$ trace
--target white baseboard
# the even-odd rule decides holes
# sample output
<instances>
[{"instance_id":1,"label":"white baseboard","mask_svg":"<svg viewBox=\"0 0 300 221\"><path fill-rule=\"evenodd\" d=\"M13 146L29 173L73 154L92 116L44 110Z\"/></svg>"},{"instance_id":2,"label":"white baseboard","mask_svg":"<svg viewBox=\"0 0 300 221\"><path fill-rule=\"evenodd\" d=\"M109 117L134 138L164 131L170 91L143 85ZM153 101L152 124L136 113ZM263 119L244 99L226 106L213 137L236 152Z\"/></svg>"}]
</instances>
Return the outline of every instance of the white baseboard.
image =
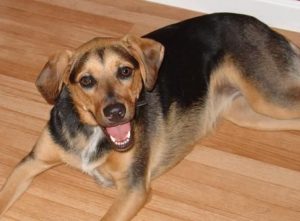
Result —
<instances>
[{"instance_id":1,"label":"white baseboard","mask_svg":"<svg viewBox=\"0 0 300 221\"><path fill-rule=\"evenodd\" d=\"M222 12L230 12L246 14L251 15L256 17L267 24L273 27L289 30L293 31L300 32L300 0L147 0L149 1L172 6L178 7L201 12L205 13Z\"/></svg>"}]
</instances>

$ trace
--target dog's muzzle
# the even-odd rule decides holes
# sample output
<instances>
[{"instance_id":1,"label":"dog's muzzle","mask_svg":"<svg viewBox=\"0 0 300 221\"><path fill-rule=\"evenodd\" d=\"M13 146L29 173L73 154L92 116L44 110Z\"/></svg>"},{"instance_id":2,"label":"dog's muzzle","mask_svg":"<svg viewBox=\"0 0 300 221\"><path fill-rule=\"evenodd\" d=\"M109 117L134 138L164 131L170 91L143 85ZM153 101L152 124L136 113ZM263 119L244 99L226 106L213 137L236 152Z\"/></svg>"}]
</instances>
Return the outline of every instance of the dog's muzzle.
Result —
<instances>
[{"instance_id":1,"label":"dog's muzzle","mask_svg":"<svg viewBox=\"0 0 300 221\"><path fill-rule=\"evenodd\" d=\"M109 126L105 128L105 130L107 134L109 139L113 145L115 150L120 151L125 151L129 149L132 142L132 136L131 123L129 122L124 123L124 118L126 114L126 108L124 104L120 103L115 103L109 105L103 109L103 111L104 115L109 122L115 126Z\"/></svg>"},{"instance_id":2,"label":"dog's muzzle","mask_svg":"<svg viewBox=\"0 0 300 221\"><path fill-rule=\"evenodd\" d=\"M130 149L133 143L133 131L132 127L133 127L131 122L126 122L125 123L124 118L126 114L126 108L124 104L120 103L116 103L106 106L103 110L104 115L107 119L113 126L108 126L104 128L107 136L109 140L112 144L114 149L117 151L122 152L126 151ZM147 105L147 102L143 99L139 99L136 104L136 111L138 111L140 107Z\"/></svg>"}]
</instances>

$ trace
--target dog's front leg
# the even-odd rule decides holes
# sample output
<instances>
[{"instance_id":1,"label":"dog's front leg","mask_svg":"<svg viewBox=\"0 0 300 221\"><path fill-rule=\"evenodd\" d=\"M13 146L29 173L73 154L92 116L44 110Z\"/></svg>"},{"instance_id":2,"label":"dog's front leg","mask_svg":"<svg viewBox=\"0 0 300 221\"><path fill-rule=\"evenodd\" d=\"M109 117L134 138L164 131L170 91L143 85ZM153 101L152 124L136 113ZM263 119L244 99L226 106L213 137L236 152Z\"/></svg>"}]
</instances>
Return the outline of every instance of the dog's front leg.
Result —
<instances>
[{"instance_id":1,"label":"dog's front leg","mask_svg":"<svg viewBox=\"0 0 300 221\"><path fill-rule=\"evenodd\" d=\"M140 183L130 186L126 183L122 183L119 187L119 193L113 204L105 215L101 220L102 221L130 221L139 211L147 202L151 192L151 189L146 187L147 185Z\"/></svg>"},{"instance_id":2,"label":"dog's front leg","mask_svg":"<svg viewBox=\"0 0 300 221\"><path fill-rule=\"evenodd\" d=\"M50 140L47 131L42 134L34 149L20 162L13 171L2 188L0 192L0 216L15 202L28 187L31 183L34 177L44 171L60 163L59 158L54 154L55 150L51 149L54 147L46 140Z\"/></svg>"}]
</instances>

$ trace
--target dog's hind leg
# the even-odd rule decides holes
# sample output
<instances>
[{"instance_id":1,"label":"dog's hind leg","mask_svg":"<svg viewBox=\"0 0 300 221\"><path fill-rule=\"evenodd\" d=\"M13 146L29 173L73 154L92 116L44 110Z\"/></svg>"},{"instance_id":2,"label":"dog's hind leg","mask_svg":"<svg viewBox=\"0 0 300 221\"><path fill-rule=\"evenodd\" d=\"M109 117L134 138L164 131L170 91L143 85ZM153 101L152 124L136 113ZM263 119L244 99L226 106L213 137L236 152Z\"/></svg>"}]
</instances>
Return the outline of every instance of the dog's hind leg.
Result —
<instances>
[{"instance_id":1,"label":"dog's hind leg","mask_svg":"<svg viewBox=\"0 0 300 221\"><path fill-rule=\"evenodd\" d=\"M300 130L300 56L296 50L297 48L291 47L281 52L276 59L268 55L261 57L261 61L257 61L258 57L253 59L257 65L252 66L246 61L239 61L229 57L225 57L224 61L214 73L213 78L216 83L212 84L214 90L221 95L226 97L226 88L233 88L238 96L231 99L222 115L227 119L237 124L245 127L249 127L257 129L278 130Z\"/></svg>"},{"instance_id":2,"label":"dog's hind leg","mask_svg":"<svg viewBox=\"0 0 300 221\"><path fill-rule=\"evenodd\" d=\"M259 113L254 111L243 96L238 96L229 107L223 114L224 118L240 126L254 129L263 130L300 130L300 118L292 119L278 119L265 115Z\"/></svg>"},{"instance_id":3,"label":"dog's hind leg","mask_svg":"<svg viewBox=\"0 0 300 221\"><path fill-rule=\"evenodd\" d=\"M22 195L32 182L33 178L42 172L60 163L58 155L51 144L51 139L47 129L46 128L32 151L19 163L8 178L6 182L2 188L0 192L0 216Z\"/></svg>"},{"instance_id":4,"label":"dog's hind leg","mask_svg":"<svg viewBox=\"0 0 300 221\"><path fill-rule=\"evenodd\" d=\"M298 71L298 76L294 76L290 75L285 77L278 77L281 83L277 83L276 87L268 86L271 83L265 83L267 88L263 89L250 82L242 78L236 81L240 90L240 96L232 100L232 103L224 114L225 118L235 123L240 125L257 129L276 130L300 130L300 67Z\"/></svg>"}]
</instances>

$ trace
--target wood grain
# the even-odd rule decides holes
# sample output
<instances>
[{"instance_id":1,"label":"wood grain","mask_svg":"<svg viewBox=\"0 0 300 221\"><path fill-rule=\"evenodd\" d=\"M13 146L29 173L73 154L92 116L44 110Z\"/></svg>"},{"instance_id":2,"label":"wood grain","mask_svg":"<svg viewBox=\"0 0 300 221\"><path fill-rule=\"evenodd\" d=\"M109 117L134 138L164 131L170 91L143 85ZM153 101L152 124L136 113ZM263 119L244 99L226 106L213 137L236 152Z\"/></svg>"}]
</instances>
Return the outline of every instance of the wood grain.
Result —
<instances>
[{"instance_id":1,"label":"wood grain","mask_svg":"<svg viewBox=\"0 0 300 221\"><path fill-rule=\"evenodd\" d=\"M241 128L224 121L220 125L215 133L209 136L196 146L193 152L173 170L154 181L153 186L154 193L152 201L142 210L134 220L139 221L251 221L300 221L300 131L264 132ZM143 1L119 0L114 1L106 0L0 0L0 184L1 186L13 168L31 148L49 116L50 107L42 98L34 87L34 80L50 54L60 49L75 47L96 36L121 36L127 33L142 35L155 29L174 22L199 15L198 13L151 3ZM111 204L116 194L114 189L99 187L90 177L66 166L59 166L40 175L29 189L22 197L0 220L7 221L54 221L99 220ZM300 46L300 34L279 30L283 34Z\"/></svg>"}]
</instances>

